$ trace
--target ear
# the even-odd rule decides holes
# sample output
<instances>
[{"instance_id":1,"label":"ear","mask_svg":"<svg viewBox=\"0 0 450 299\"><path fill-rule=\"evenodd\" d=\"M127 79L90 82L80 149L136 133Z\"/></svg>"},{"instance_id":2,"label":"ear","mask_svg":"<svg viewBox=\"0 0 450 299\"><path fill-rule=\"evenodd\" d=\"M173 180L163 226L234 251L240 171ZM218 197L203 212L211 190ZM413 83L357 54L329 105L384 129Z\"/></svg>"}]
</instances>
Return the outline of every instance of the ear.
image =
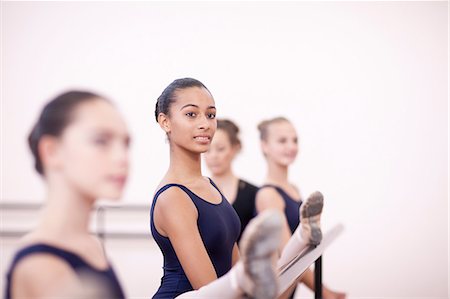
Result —
<instances>
[{"instance_id":1,"label":"ear","mask_svg":"<svg viewBox=\"0 0 450 299\"><path fill-rule=\"evenodd\" d=\"M240 144L237 144L232 146L233 158L233 160L235 156L240 153L241 149L242 148Z\"/></svg>"},{"instance_id":2,"label":"ear","mask_svg":"<svg viewBox=\"0 0 450 299\"><path fill-rule=\"evenodd\" d=\"M261 144L261 150L264 156L266 156L267 150L267 146L268 148L267 142L265 140L261 140L260 146Z\"/></svg>"},{"instance_id":3,"label":"ear","mask_svg":"<svg viewBox=\"0 0 450 299\"><path fill-rule=\"evenodd\" d=\"M45 135L40 140L38 146L38 153L41 160L44 171L51 169L57 169L61 167L62 163L62 158L59 150L60 144L59 139L53 136Z\"/></svg>"},{"instance_id":4,"label":"ear","mask_svg":"<svg viewBox=\"0 0 450 299\"><path fill-rule=\"evenodd\" d=\"M158 122L161 128L168 134L171 132L171 126L169 117L167 115L163 113L159 113L158 118Z\"/></svg>"}]
</instances>

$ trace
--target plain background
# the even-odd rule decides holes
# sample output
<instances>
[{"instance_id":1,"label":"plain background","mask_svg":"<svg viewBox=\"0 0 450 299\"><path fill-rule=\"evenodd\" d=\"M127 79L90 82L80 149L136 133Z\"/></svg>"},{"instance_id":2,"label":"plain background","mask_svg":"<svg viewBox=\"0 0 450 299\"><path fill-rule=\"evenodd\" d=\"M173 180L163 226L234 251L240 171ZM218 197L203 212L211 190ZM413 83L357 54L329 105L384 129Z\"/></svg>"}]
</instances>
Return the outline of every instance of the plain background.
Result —
<instances>
[{"instance_id":1,"label":"plain background","mask_svg":"<svg viewBox=\"0 0 450 299\"><path fill-rule=\"evenodd\" d=\"M299 132L301 153L290 173L292 182L299 186L304 196L317 189L324 193L326 200L323 221L324 230L339 222L345 225L346 231L329 249L324 258L324 281L334 288L347 291L351 298L446 298L448 294L448 50L448 2L178 2L64 2L2 2L1 172L2 202L42 202L45 186L32 168L32 160L26 142L26 137L44 103L59 93L72 88L93 90L113 99L127 120L132 137L132 171L122 203L150 203L154 190L168 166L168 143L154 119L154 103L164 88L174 79L187 76L199 79L209 88L215 98L219 117L231 118L240 125L243 150L235 164L236 174L258 185L265 176L265 163L260 151L256 126L263 119L282 115L290 119ZM145 245L153 249L141 253L159 261L150 267L130 260L140 244L120 244L122 254L112 254L130 296L149 297L160 280L160 252L153 243ZM1 258L1 274L3 279L8 259ZM131 281L144 281L142 286L134 286Z\"/></svg>"}]
</instances>

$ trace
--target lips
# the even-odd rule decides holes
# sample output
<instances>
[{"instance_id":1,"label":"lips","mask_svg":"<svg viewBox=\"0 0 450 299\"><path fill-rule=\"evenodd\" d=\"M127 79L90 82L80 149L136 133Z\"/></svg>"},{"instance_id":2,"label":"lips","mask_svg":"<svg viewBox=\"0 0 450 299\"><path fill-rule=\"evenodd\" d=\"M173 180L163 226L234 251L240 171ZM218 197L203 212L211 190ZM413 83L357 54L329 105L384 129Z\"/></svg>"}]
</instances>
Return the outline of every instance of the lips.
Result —
<instances>
[{"instance_id":1,"label":"lips","mask_svg":"<svg viewBox=\"0 0 450 299\"><path fill-rule=\"evenodd\" d=\"M288 154L284 154L283 156L288 159L295 159L297 155L297 153L286 153Z\"/></svg>"},{"instance_id":2,"label":"lips","mask_svg":"<svg viewBox=\"0 0 450 299\"><path fill-rule=\"evenodd\" d=\"M215 164L213 165L208 165L209 168L215 168L213 169L219 168L222 166L219 164Z\"/></svg>"},{"instance_id":3,"label":"lips","mask_svg":"<svg viewBox=\"0 0 450 299\"><path fill-rule=\"evenodd\" d=\"M127 176L121 175L116 175L118 176L114 175L116 176L108 176L109 180L118 185L122 185L121 186L125 185L127 178Z\"/></svg>"},{"instance_id":4,"label":"lips","mask_svg":"<svg viewBox=\"0 0 450 299\"><path fill-rule=\"evenodd\" d=\"M199 135L194 137L194 140L198 141L202 143L207 143L211 141L211 136L207 135Z\"/></svg>"}]
</instances>

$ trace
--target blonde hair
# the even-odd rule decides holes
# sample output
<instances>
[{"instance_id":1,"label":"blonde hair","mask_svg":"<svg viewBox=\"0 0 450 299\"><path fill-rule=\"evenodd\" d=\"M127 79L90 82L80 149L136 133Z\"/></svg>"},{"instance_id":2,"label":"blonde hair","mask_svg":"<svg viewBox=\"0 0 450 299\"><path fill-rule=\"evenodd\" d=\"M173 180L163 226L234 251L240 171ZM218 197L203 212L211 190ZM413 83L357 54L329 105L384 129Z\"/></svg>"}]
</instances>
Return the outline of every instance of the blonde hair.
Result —
<instances>
[{"instance_id":1,"label":"blonde hair","mask_svg":"<svg viewBox=\"0 0 450 299\"><path fill-rule=\"evenodd\" d=\"M286 122L290 123L290 122L287 118L283 117L276 117L271 119L265 120L259 123L257 127L259 131L260 135L260 140L267 140L268 132L268 128L273 124L282 122Z\"/></svg>"}]
</instances>

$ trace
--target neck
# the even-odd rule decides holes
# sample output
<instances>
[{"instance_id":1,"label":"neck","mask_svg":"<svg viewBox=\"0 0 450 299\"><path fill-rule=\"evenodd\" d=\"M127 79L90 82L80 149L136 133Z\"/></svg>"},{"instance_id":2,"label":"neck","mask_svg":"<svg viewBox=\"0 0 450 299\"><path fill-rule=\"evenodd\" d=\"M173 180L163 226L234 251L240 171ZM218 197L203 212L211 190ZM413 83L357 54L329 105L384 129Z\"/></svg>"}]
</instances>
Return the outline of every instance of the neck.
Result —
<instances>
[{"instance_id":1,"label":"neck","mask_svg":"<svg viewBox=\"0 0 450 299\"><path fill-rule=\"evenodd\" d=\"M229 202L231 204L233 204L236 199L239 183L239 178L235 176L230 167L228 170L220 174L218 174L212 175L212 179L216 184L220 190L221 190L225 197Z\"/></svg>"},{"instance_id":2,"label":"neck","mask_svg":"<svg viewBox=\"0 0 450 299\"><path fill-rule=\"evenodd\" d=\"M171 146L170 155L170 165L166 177L169 176L173 179L188 183L202 177L201 166L201 158L199 153L193 153L178 147Z\"/></svg>"},{"instance_id":3,"label":"neck","mask_svg":"<svg viewBox=\"0 0 450 299\"><path fill-rule=\"evenodd\" d=\"M212 179L219 187L220 189L220 186L224 186L229 184L232 183L237 180L237 178L234 174L231 168L230 168L225 171L225 172L218 174L212 174Z\"/></svg>"},{"instance_id":4,"label":"neck","mask_svg":"<svg viewBox=\"0 0 450 299\"><path fill-rule=\"evenodd\" d=\"M288 184L288 166L278 164L271 161L268 161L268 172L266 178L266 182L269 183L282 186Z\"/></svg>"},{"instance_id":5,"label":"neck","mask_svg":"<svg viewBox=\"0 0 450 299\"><path fill-rule=\"evenodd\" d=\"M38 226L38 228L53 235L61 236L89 234L89 223L91 211L92 210L95 199L82 194L69 183L61 178L52 178L48 185L48 190L47 203Z\"/></svg>"}]
</instances>

